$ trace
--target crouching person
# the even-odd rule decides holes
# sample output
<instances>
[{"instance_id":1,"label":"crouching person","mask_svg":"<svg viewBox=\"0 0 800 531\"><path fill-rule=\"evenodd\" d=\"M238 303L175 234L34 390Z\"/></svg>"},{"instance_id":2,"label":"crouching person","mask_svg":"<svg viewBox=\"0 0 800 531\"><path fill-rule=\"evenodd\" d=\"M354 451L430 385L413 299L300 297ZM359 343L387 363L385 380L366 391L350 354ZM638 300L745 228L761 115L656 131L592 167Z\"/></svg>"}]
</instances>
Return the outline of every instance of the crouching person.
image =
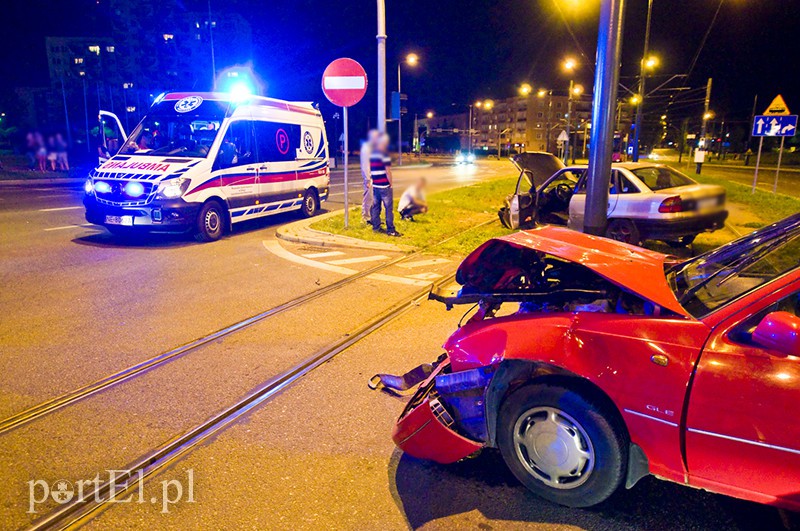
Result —
<instances>
[{"instance_id":1,"label":"crouching person","mask_svg":"<svg viewBox=\"0 0 800 531\"><path fill-rule=\"evenodd\" d=\"M426 186L426 179L423 177L406 189L402 195L398 203L398 211L402 219L413 221L413 216L428 212L428 205L426 200L424 191Z\"/></svg>"}]
</instances>

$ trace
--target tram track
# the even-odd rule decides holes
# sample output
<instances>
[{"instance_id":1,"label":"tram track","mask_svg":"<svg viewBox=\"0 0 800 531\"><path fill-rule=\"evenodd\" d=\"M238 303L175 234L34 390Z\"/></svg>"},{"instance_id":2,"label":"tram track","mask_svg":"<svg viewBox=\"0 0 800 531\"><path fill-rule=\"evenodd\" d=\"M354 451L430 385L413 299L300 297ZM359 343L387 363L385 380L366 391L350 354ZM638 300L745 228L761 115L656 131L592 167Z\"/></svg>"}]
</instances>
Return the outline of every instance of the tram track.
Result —
<instances>
[{"instance_id":1,"label":"tram track","mask_svg":"<svg viewBox=\"0 0 800 531\"><path fill-rule=\"evenodd\" d=\"M124 467L118 468L113 482L104 482L83 496L58 507L26 528L30 530L74 529L87 523L116 499L121 499L128 495L144 481L180 460L195 448L216 435L295 382L330 360L356 343L364 339L394 319L417 306L427 298L431 287L425 287L362 325L338 340L268 380L244 397L201 423L170 440ZM454 279L456 274L452 273L431 284L435 287L445 285Z\"/></svg>"}]
</instances>

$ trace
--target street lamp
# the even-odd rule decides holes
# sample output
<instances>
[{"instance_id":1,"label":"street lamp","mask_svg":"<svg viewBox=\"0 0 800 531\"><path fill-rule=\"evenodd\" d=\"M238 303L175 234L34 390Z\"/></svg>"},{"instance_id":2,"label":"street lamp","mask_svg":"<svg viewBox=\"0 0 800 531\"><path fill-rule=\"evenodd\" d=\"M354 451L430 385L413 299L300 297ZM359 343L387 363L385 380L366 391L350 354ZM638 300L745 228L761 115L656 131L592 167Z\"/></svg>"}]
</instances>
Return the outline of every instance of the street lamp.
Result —
<instances>
[{"instance_id":1,"label":"street lamp","mask_svg":"<svg viewBox=\"0 0 800 531\"><path fill-rule=\"evenodd\" d=\"M434 113L431 111L430 111L426 113L426 117L429 119L430 119L434 117Z\"/></svg>"},{"instance_id":2,"label":"street lamp","mask_svg":"<svg viewBox=\"0 0 800 531\"><path fill-rule=\"evenodd\" d=\"M398 98L401 98L402 91L401 90L401 67L403 63L413 67L418 65L419 61L418 55L410 52L404 59L404 61L399 62L397 67L398 93ZM402 104L401 107L398 111L398 156L398 164L402 166Z\"/></svg>"},{"instance_id":3,"label":"street lamp","mask_svg":"<svg viewBox=\"0 0 800 531\"><path fill-rule=\"evenodd\" d=\"M531 94L533 90L532 86L531 85L527 83L523 83L519 88L519 94L523 96L527 96Z\"/></svg>"},{"instance_id":4,"label":"street lamp","mask_svg":"<svg viewBox=\"0 0 800 531\"><path fill-rule=\"evenodd\" d=\"M646 22L643 54L640 64L640 72L638 93L644 98L645 92L645 80L646 70L652 70L658 63L657 59L649 55L649 47L651 23L653 0L648 0L648 6L646 18ZM634 143L632 157L633 162L639 162L639 147L640 133L642 122L642 100L639 100L635 120Z\"/></svg>"},{"instance_id":5,"label":"street lamp","mask_svg":"<svg viewBox=\"0 0 800 531\"><path fill-rule=\"evenodd\" d=\"M574 79L571 78L569 83L568 102L568 107L566 125L566 132L567 138L563 156L564 154L564 163L567 164L570 151L571 151L571 140L570 133L572 118L573 98L581 93L582 89L576 92L576 87L574 83ZM563 65L565 70L572 74L577 67L577 62L571 58L567 58ZM573 154L573 164L574 162L574 152Z\"/></svg>"}]
</instances>

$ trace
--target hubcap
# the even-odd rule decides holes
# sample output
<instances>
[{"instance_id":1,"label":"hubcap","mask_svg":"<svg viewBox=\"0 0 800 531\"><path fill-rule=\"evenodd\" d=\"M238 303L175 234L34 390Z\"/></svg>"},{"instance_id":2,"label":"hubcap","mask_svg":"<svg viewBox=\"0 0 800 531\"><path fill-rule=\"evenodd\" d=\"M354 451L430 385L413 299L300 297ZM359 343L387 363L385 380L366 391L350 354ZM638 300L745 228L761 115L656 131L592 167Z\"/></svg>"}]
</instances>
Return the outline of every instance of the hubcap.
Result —
<instances>
[{"instance_id":1,"label":"hubcap","mask_svg":"<svg viewBox=\"0 0 800 531\"><path fill-rule=\"evenodd\" d=\"M632 238L632 233L628 227L618 225L609 231L612 239L626 243L630 243Z\"/></svg>"},{"instance_id":2,"label":"hubcap","mask_svg":"<svg viewBox=\"0 0 800 531\"><path fill-rule=\"evenodd\" d=\"M314 212L315 208L315 204L314 197L310 195L307 195L305 203L307 212L312 213Z\"/></svg>"},{"instance_id":3,"label":"hubcap","mask_svg":"<svg viewBox=\"0 0 800 531\"><path fill-rule=\"evenodd\" d=\"M206 215L205 222L207 230L211 233L217 232L220 226L220 217L218 213L214 210L209 210Z\"/></svg>"},{"instance_id":4,"label":"hubcap","mask_svg":"<svg viewBox=\"0 0 800 531\"><path fill-rule=\"evenodd\" d=\"M590 440L582 426L570 416L557 408L547 407L537 407L527 411L520 416L515 424L513 439L517 457L529 474L548 486L558 489L573 489L585 483L591 474L595 461L594 451Z\"/></svg>"}]
</instances>

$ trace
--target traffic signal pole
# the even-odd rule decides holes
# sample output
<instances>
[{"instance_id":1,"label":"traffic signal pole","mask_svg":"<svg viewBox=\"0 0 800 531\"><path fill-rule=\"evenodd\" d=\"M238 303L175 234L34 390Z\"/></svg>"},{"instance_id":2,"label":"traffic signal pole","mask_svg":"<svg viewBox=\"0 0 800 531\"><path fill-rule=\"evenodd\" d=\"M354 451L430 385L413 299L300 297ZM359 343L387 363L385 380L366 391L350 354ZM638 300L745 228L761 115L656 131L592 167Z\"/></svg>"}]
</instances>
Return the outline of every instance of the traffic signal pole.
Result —
<instances>
[{"instance_id":1,"label":"traffic signal pole","mask_svg":"<svg viewBox=\"0 0 800 531\"><path fill-rule=\"evenodd\" d=\"M602 0L601 5L592 113L591 146L588 170L586 208L585 212L584 231L589 234L604 235L606 229L615 121L615 111L621 53L624 10L624 0Z\"/></svg>"},{"instance_id":2,"label":"traffic signal pole","mask_svg":"<svg viewBox=\"0 0 800 531\"><path fill-rule=\"evenodd\" d=\"M378 68L377 123L378 131L386 133L386 41L387 37L386 33L385 14L385 0L377 0L377 37Z\"/></svg>"}]
</instances>

